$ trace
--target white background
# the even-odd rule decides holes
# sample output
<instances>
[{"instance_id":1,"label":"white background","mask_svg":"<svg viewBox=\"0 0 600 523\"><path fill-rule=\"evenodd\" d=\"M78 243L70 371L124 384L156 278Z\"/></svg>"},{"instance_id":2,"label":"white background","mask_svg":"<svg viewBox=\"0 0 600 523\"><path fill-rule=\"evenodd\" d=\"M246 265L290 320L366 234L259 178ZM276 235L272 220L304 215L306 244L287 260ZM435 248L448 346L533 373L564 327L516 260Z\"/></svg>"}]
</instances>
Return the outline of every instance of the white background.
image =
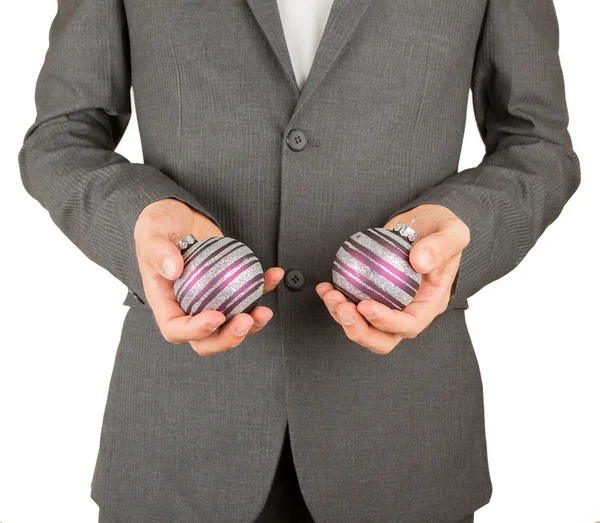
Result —
<instances>
[{"instance_id":1,"label":"white background","mask_svg":"<svg viewBox=\"0 0 600 523\"><path fill-rule=\"evenodd\" d=\"M598 21L592 2L581 0L555 0L561 28L561 57L565 74L573 140L582 164L583 182L576 194L518 267L471 298L467 319L483 377L489 457L494 491L491 502L476 513L476 523L591 523L600 519L600 432L599 251L598 247L600 183L597 158L600 147L598 97ZM34 119L34 85L47 48L49 26L57 4L48 0L3 1L0 8L1 98L0 153L3 168L0 178L1 270L0 405L0 523L85 523L97 521L97 508L89 495L107 389L126 307L121 304L127 289L102 268L93 264L64 237L44 209L23 190L16 157L25 132ZM478 164L484 151L470 114L461 168ZM142 161L135 119L118 150L133 161Z\"/></svg>"}]
</instances>

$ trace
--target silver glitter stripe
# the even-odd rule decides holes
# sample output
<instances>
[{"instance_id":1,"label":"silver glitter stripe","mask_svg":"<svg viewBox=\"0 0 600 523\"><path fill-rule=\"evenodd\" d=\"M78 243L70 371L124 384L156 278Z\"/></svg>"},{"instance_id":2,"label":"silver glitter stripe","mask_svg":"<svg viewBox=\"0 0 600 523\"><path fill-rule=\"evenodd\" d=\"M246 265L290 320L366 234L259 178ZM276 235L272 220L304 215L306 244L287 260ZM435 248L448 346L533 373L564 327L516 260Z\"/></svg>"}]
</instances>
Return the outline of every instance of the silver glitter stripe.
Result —
<instances>
[{"instance_id":1,"label":"silver glitter stripe","mask_svg":"<svg viewBox=\"0 0 600 523\"><path fill-rule=\"evenodd\" d=\"M183 296L179 296L182 287L186 289L185 294L191 291L189 286L194 279L193 273L199 272L198 267L215 262L225 256L237 247L240 243L236 241L231 245L227 246L224 250L215 255L215 259L211 260L207 263L207 258L215 253L219 249L223 247L224 242L221 239L213 244L190 262L185 265L181 276L175 281L174 288L175 295L179 298L183 299ZM198 286L197 282L194 286Z\"/></svg>"},{"instance_id":2,"label":"silver glitter stripe","mask_svg":"<svg viewBox=\"0 0 600 523\"><path fill-rule=\"evenodd\" d=\"M208 295L210 293L215 289L217 285L235 271L229 271L217 284L213 285L209 288L200 286L195 286L185 297L181 302L185 305L184 309L189 307L193 303L192 310L197 310L200 305ZM218 302L227 298L230 292L235 292L245 280L246 271L243 271L234 278L227 287L219 291L207 306L209 307L214 302ZM194 299L199 296L198 300L194 303Z\"/></svg>"},{"instance_id":3,"label":"silver glitter stripe","mask_svg":"<svg viewBox=\"0 0 600 523\"><path fill-rule=\"evenodd\" d=\"M203 248L206 244L210 242L210 245L205 249L210 249L216 244L220 243L221 240L210 237L202 240L194 244L183 253L182 255L184 263L199 250Z\"/></svg>"},{"instance_id":4,"label":"silver glitter stripe","mask_svg":"<svg viewBox=\"0 0 600 523\"><path fill-rule=\"evenodd\" d=\"M379 228L369 229L373 233L384 242L391 245L394 248L401 250L405 249L409 251L412 247L411 245L407 245L406 242L402 241L402 238L399 238L400 241L394 241L397 239L391 239L388 235L381 232L386 230Z\"/></svg>"},{"instance_id":5,"label":"silver glitter stripe","mask_svg":"<svg viewBox=\"0 0 600 523\"><path fill-rule=\"evenodd\" d=\"M374 298L369 296L365 293L363 293L367 298L366 299L382 302L389 307L394 307L396 306L386 295L380 287L373 285L373 281L367 276L368 284L358 279L355 275L350 273L335 259L334 265L349 279L357 283L353 284L359 293L360 291L358 286L365 288L375 294L378 297ZM395 299L402 302L398 297L396 292L387 295L391 295ZM337 276L341 278L337 273L333 273Z\"/></svg>"},{"instance_id":6,"label":"silver glitter stripe","mask_svg":"<svg viewBox=\"0 0 600 523\"><path fill-rule=\"evenodd\" d=\"M226 317L228 319L242 312L252 303L259 300L262 295L262 288L259 288L250 295L236 306Z\"/></svg>"},{"instance_id":7,"label":"silver glitter stripe","mask_svg":"<svg viewBox=\"0 0 600 523\"><path fill-rule=\"evenodd\" d=\"M214 309L223 303L227 298L235 293L244 284L258 274L262 273L262 269L259 263L256 263L243 271L220 292L206 305L205 309ZM213 289L219 285L227 276L221 279L216 285L212 286L211 290L207 290L204 294L208 295L211 291ZM248 259L243 262L243 265L251 262L252 260ZM235 270L239 270L238 266ZM228 274L232 274L230 270ZM197 305L199 306L200 300Z\"/></svg>"},{"instance_id":8,"label":"silver glitter stripe","mask_svg":"<svg viewBox=\"0 0 600 523\"><path fill-rule=\"evenodd\" d=\"M399 256L391 252L379 244L374 240L359 232L353 239L369 250L387 261L392 265L400 269L410 277L418 281L419 275L411 266L411 265Z\"/></svg>"},{"instance_id":9,"label":"silver glitter stripe","mask_svg":"<svg viewBox=\"0 0 600 523\"><path fill-rule=\"evenodd\" d=\"M370 260L372 264L377 266L384 270L388 274L396 281L402 282L409 287L416 291L419 288L404 281L388 269L366 253L360 252L360 254ZM359 252L353 247L346 243L341 248L348 252L353 251ZM421 275L415 272L411 270L416 276L414 279L420 284L421 279ZM377 273L369 268L370 271L375 275L379 274Z\"/></svg>"},{"instance_id":10,"label":"silver glitter stripe","mask_svg":"<svg viewBox=\"0 0 600 523\"><path fill-rule=\"evenodd\" d=\"M186 270L192 271L196 269L199 265L204 264L208 257L210 257L214 252L223 247L224 241L218 241L210 246L205 251L200 254L190 262L186 268ZM240 245L240 242L236 241L229 245L222 251L216 256L220 257L227 256L229 253ZM241 249L236 252L240 252L244 251L244 255L250 250L245 246L247 250Z\"/></svg>"},{"instance_id":11,"label":"silver glitter stripe","mask_svg":"<svg viewBox=\"0 0 600 523\"><path fill-rule=\"evenodd\" d=\"M376 228L374 230L386 236L395 243L399 243L407 249L411 249L413 246L398 234L394 232L384 228Z\"/></svg>"},{"instance_id":12,"label":"silver glitter stripe","mask_svg":"<svg viewBox=\"0 0 600 523\"><path fill-rule=\"evenodd\" d=\"M358 272L363 275L380 289L384 290L402 303L408 303L412 301L412 297L394 283L388 280L354 257L351 253L346 250L345 245L338 252L337 257L344 263ZM381 266L373 260L372 260L372 263L378 266ZM382 267L388 274L390 272ZM368 256L364 255L370 259Z\"/></svg>"},{"instance_id":13,"label":"silver glitter stripe","mask_svg":"<svg viewBox=\"0 0 600 523\"><path fill-rule=\"evenodd\" d=\"M230 275L235 271L239 269L239 266L234 269L228 271L217 281L212 281L224 270L240 258L252 252L246 245L238 250L224 257L217 263L192 286L185 294L182 300L182 308L186 309L196 296L200 293L207 294L219 284L224 279Z\"/></svg>"},{"instance_id":14,"label":"silver glitter stripe","mask_svg":"<svg viewBox=\"0 0 600 523\"><path fill-rule=\"evenodd\" d=\"M358 288L350 284L347 280L337 273L334 272L332 276L333 281L337 287L343 288L360 300L371 300L371 298L365 294Z\"/></svg>"}]
</instances>

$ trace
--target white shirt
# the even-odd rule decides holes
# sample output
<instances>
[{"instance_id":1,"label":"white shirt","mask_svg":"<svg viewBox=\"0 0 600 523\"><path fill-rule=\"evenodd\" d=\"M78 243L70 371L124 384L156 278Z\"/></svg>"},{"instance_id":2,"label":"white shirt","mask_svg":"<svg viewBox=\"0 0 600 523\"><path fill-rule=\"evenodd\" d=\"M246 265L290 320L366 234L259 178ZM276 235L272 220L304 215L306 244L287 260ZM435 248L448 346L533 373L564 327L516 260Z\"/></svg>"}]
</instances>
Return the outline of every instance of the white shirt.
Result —
<instances>
[{"instance_id":1,"label":"white shirt","mask_svg":"<svg viewBox=\"0 0 600 523\"><path fill-rule=\"evenodd\" d=\"M278 7L289 53L298 86L302 90L308 76L329 15L333 0L277 0Z\"/></svg>"}]
</instances>

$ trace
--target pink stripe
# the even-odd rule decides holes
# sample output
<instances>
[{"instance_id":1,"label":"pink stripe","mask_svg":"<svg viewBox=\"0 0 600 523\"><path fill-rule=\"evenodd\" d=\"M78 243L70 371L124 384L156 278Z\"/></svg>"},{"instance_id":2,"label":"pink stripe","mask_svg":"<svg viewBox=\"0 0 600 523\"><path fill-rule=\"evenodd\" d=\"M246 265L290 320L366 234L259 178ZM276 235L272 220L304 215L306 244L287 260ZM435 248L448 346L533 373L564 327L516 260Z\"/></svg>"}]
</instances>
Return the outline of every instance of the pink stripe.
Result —
<instances>
[{"instance_id":1,"label":"pink stripe","mask_svg":"<svg viewBox=\"0 0 600 523\"><path fill-rule=\"evenodd\" d=\"M245 246L241 243L222 256L217 256L237 241L235 239L219 248L212 253L205 259L203 263L206 263L210 260L214 259L214 261L205 266L199 271L195 272L191 272L181 286L177 294L177 299L181 302L181 297L200 279L214 266L227 256L239 249Z\"/></svg>"},{"instance_id":2,"label":"pink stripe","mask_svg":"<svg viewBox=\"0 0 600 523\"><path fill-rule=\"evenodd\" d=\"M224 310L221 312L226 316L232 312L239 303L243 302L246 298L254 293L258 289L263 285L263 277L261 273L251 280L250 280L242 287L247 287L254 283L245 293L238 295L236 299ZM236 291L236 295L238 294Z\"/></svg>"},{"instance_id":3,"label":"pink stripe","mask_svg":"<svg viewBox=\"0 0 600 523\"><path fill-rule=\"evenodd\" d=\"M409 251L399 244L394 244L390 238L386 238L385 235L381 234L376 231L369 230L364 232L364 234L383 247L387 248L391 252L395 254L404 260L408 262L409 260Z\"/></svg>"},{"instance_id":4,"label":"pink stripe","mask_svg":"<svg viewBox=\"0 0 600 523\"><path fill-rule=\"evenodd\" d=\"M390 271L391 275L401 280L414 289L418 289L419 283L409 276L402 272L382 258L351 239L350 239L345 242L356 248L352 251L346 250L349 254L362 261L367 265L373 268L373 270L386 277L390 281L394 281L389 278L390 274L373 262L376 262ZM416 290L411 289L412 294L407 290L405 291L413 296L416 294ZM371 260L367 257L371 257L374 261Z\"/></svg>"},{"instance_id":5,"label":"pink stripe","mask_svg":"<svg viewBox=\"0 0 600 523\"><path fill-rule=\"evenodd\" d=\"M337 263L340 267L340 269L350 274L359 280L358 282L352 279L348 280L355 285L353 286L376 301L383 299L390 303L391 306L395 308L400 307L404 307L404 304L396 299L384 290L377 287L375 283L370 281L362 275L343 262L337 260L333 263Z\"/></svg>"},{"instance_id":6,"label":"pink stripe","mask_svg":"<svg viewBox=\"0 0 600 523\"><path fill-rule=\"evenodd\" d=\"M341 292L348 298L356 304L360 303L361 300L351 292L346 289L341 287L342 286L336 286L337 289ZM334 267L333 271L339 274L343 278L347 281L349 281L347 277ZM350 282L353 286L354 287L355 287L354 282Z\"/></svg>"},{"instance_id":7,"label":"pink stripe","mask_svg":"<svg viewBox=\"0 0 600 523\"><path fill-rule=\"evenodd\" d=\"M187 256L184 260L184 265L186 265L198 255L216 242L221 238L218 237L214 237L206 240L199 244L197 248L191 252L187 254ZM184 257L185 255L187 253L184 253Z\"/></svg>"},{"instance_id":8,"label":"pink stripe","mask_svg":"<svg viewBox=\"0 0 600 523\"><path fill-rule=\"evenodd\" d=\"M220 305L218 309L222 311L224 308L228 307L232 300L233 300L249 286L255 282L259 280L264 280L264 274L260 273L245 283L236 291L223 302Z\"/></svg>"},{"instance_id":9,"label":"pink stripe","mask_svg":"<svg viewBox=\"0 0 600 523\"><path fill-rule=\"evenodd\" d=\"M206 286L207 289L212 286L214 282L218 281L226 274L240 265L246 260L250 259L250 261L240 267L215 287L208 295L198 294L189 305L190 310L204 295L204 298L198 307L198 310L203 310L203 308L233 280L240 274L253 265L259 263L253 253L248 253L248 254L238 259L232 264L228 266L212 279Z\"/></svg>"}]
</instances>

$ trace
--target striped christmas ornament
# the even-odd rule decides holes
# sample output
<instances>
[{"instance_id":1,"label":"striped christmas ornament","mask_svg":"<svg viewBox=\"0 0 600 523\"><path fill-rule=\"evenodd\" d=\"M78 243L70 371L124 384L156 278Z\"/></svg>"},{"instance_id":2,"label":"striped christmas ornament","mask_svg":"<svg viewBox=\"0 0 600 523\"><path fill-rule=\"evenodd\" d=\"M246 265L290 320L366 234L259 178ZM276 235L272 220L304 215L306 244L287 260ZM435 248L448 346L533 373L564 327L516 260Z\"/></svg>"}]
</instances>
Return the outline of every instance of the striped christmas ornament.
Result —
<instances>
[{"instance_id":1,"label":"striped christmas ornament","mask_svg":"<svg viewBox=\"0 0 600 523\"><path fill-rule=\"evenodd\" d=\"M195 315L206 310L217 310L223 313L228 321L237 314L251 311L257 304L264 290L264 274L259 260L250 248L237 240L227 237L210 237L197 241L192 235L188 235L178 242L184 261L184 269L181 275L174 283L174 291L177 300L187 315Z\"/></svg>"},{"instance_id":2,"label":"striped christmas ornament","mask_svg":"<svg viewBox=\"0 0 600 523\"><path fill-rule=\"evenodd\" d=\"M345 241L338 251L334 260L332 272L333 286L356 304L363 300L374 300L391 308L401 310L412 301L422 281L422 275L414 270L409 262L409 254L417 234L404 224L403 232L399 232L381 228L373 228L355 234ZM403 236L404 230L412 231L411 236Z\"/></svg>"}]
</instances>

